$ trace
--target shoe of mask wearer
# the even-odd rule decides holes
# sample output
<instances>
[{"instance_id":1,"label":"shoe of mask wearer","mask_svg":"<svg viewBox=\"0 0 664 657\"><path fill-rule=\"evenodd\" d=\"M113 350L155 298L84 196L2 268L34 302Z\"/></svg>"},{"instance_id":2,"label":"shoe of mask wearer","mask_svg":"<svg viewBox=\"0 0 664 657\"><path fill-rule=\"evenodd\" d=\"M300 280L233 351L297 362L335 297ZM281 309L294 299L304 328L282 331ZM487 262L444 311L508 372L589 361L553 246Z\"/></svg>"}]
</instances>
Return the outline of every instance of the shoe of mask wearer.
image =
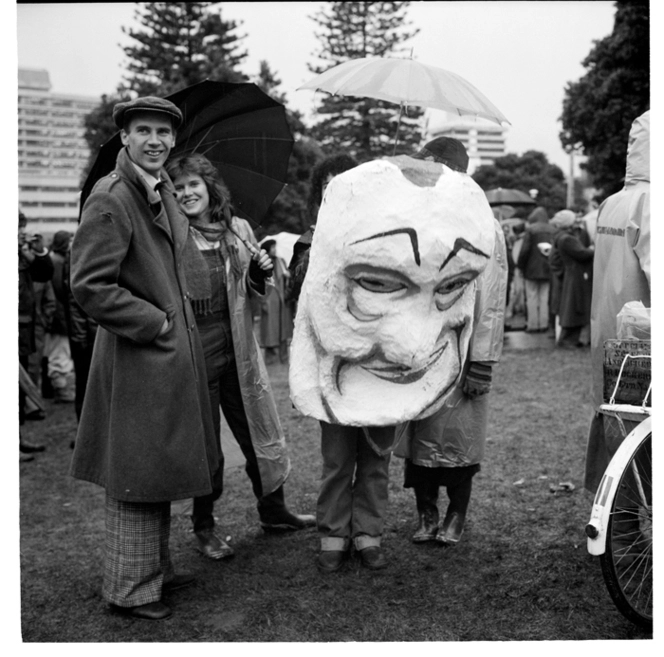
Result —
<instances>
[{"instance_id":1,"label":"shoe of mask wearer","mask_svg":"<svg viewBox=\"0 0 664 657\"><path fill-rule=\"evenodd\" d=\"M368 569L375 570L383 569L387 567L387 560L381 547L377 546L371 546L361 550L359 552L362 565Z\"/></svg>"},{"instance_id":2,"label":"shoe of mask wearer","mask_svg":"<svg viewBox=\"0 0 664 657\"><path fill-rule=\"evenodd\" d=\"M212 529L195 532L197 544L197 548L202 554L211 559L216 560L226 559L233 557L235 553L232 547L216 535Z\"/></svg>"},{"instance_id":3,"label":"shoe of mask wearer","mask_svg":"<svg viewBox=\"0 0 664 657\"><path fill-rule=\"evenodd\" d=\"M317 566L320 571L326 573L331 573L340 570L347 555L347 551L337 550L326 550L319 553L317 561Z\"/></svg>"},{"instance_id":4,"label":"shoe of mask wearer","mask_svg":"<svg viewBox=\"0 0 664 657\"><path fill-rule=\"evenodd\" d=\"M465 521L465 515L456 512L452 512L447 514L436 536L436 541L451 546L456 545L459 541L463 533Z\"/></svg>"}]
</instances>

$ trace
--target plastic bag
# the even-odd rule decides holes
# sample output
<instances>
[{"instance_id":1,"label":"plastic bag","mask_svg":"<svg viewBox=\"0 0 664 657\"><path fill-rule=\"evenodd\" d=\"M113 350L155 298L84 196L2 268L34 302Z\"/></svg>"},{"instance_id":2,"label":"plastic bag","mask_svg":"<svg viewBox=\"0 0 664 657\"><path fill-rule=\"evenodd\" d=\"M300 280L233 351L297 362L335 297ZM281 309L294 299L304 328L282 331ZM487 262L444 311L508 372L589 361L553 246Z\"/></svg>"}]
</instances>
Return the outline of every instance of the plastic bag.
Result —
<instances>
[{"instance_id":1,"label":"plastic bag","mask_svg":"<svg viewBox=\"0 0 664 657\"><path fill-rule=\"evenodd\" d=\"M617 316L617 338L622 339L651 340L651 309L645 307L641 301L630 301L625 304Z\"/></svg>"}]
</instances>

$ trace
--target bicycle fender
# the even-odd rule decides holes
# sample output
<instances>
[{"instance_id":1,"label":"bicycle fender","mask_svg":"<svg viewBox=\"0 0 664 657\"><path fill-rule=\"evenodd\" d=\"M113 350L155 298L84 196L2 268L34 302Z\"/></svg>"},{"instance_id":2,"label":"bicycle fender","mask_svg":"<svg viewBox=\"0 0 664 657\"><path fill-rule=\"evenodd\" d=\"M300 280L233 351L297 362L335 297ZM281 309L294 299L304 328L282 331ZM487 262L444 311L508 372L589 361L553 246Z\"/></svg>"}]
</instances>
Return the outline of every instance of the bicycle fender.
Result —
<instances>
[{"instance_id":1,"label":"bicycle fender","mask_svg":"<svg viewBox=\"0 0 664 657\"><path fill-rule=\"evenodd\" d=\"M619 480L628 463L631 456L641 443L652 431L651 425L652 421L651 417L647 417L625 438L611 460L603 476L595 497L590 519L585 528L585 532L588 537L587 544L588 552L592 555L598 556L605 553L608 526L612 504L616 494Z\"/></svg>"}]
</instances>

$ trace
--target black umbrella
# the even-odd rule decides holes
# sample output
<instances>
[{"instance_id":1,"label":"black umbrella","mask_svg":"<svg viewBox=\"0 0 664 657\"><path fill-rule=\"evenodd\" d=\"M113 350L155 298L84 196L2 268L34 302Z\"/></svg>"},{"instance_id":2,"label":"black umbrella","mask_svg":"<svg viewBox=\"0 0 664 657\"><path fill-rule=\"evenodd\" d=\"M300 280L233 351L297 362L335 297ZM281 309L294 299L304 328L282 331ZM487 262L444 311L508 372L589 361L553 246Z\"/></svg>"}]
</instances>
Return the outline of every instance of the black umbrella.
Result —
<instances>
[{"instance_id":1,"label":"black umbrella","mask_svg":"<svg viewBox=\"0 0 664 657\"><path fill-rule=\"evenodd\" d=\"M527 194L516 189L500 188L501 187L484 192L485 193L490 206L507 205L515 206L536 205L536 202Z\"/></svg>"},{"instance_id":2,"label":"black umbrella","mask_svg":"<svg viewBox=\"0 0 664 657\"><path fill-rule=\"evenodd\" d=\"M183 112L183 122L177 132L176 144L171 153L171 158L196 152L204 155L214 164L231 193L233 204L237 214L258 226L273 201L284 187L293 138L286 120L286 111L283 105L270 97L252 83L228 83L206 80L167 96ZM81 210L95 183L114 169L117 155L122 147L119 132L99 148L99 153L81 191Z\"/></svg>"}]
</instances>

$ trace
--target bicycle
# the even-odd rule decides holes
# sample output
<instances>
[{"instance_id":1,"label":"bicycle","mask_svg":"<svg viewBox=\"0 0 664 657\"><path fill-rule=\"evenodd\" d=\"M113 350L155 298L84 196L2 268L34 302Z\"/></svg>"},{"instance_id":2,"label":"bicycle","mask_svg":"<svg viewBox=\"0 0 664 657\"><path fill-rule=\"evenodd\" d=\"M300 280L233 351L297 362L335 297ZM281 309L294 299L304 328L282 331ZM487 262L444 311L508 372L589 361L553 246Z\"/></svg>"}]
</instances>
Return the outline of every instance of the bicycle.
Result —
<instances>
[{"instance_id":1,"label":"bicycle","mask_svg":"<svg viewBox=\"0 0 664 657\"><path fill-rule=\"evenodd\" d=\"M646 404L651 394L651 382L641 405L616 403L616 398L625 365L630 358L652 358L648 355L628 355L624 358L610 401L599 407L599 412L616 420L624 439L606 469L594 499L590 520L585 528L589 553L600 557L602 573L609 593L618 610L633 623L652 631L653 615L652 449L652 408ZM638 423L630 432L626 431L625 422Z\"/></svg>"}]
</instances>

